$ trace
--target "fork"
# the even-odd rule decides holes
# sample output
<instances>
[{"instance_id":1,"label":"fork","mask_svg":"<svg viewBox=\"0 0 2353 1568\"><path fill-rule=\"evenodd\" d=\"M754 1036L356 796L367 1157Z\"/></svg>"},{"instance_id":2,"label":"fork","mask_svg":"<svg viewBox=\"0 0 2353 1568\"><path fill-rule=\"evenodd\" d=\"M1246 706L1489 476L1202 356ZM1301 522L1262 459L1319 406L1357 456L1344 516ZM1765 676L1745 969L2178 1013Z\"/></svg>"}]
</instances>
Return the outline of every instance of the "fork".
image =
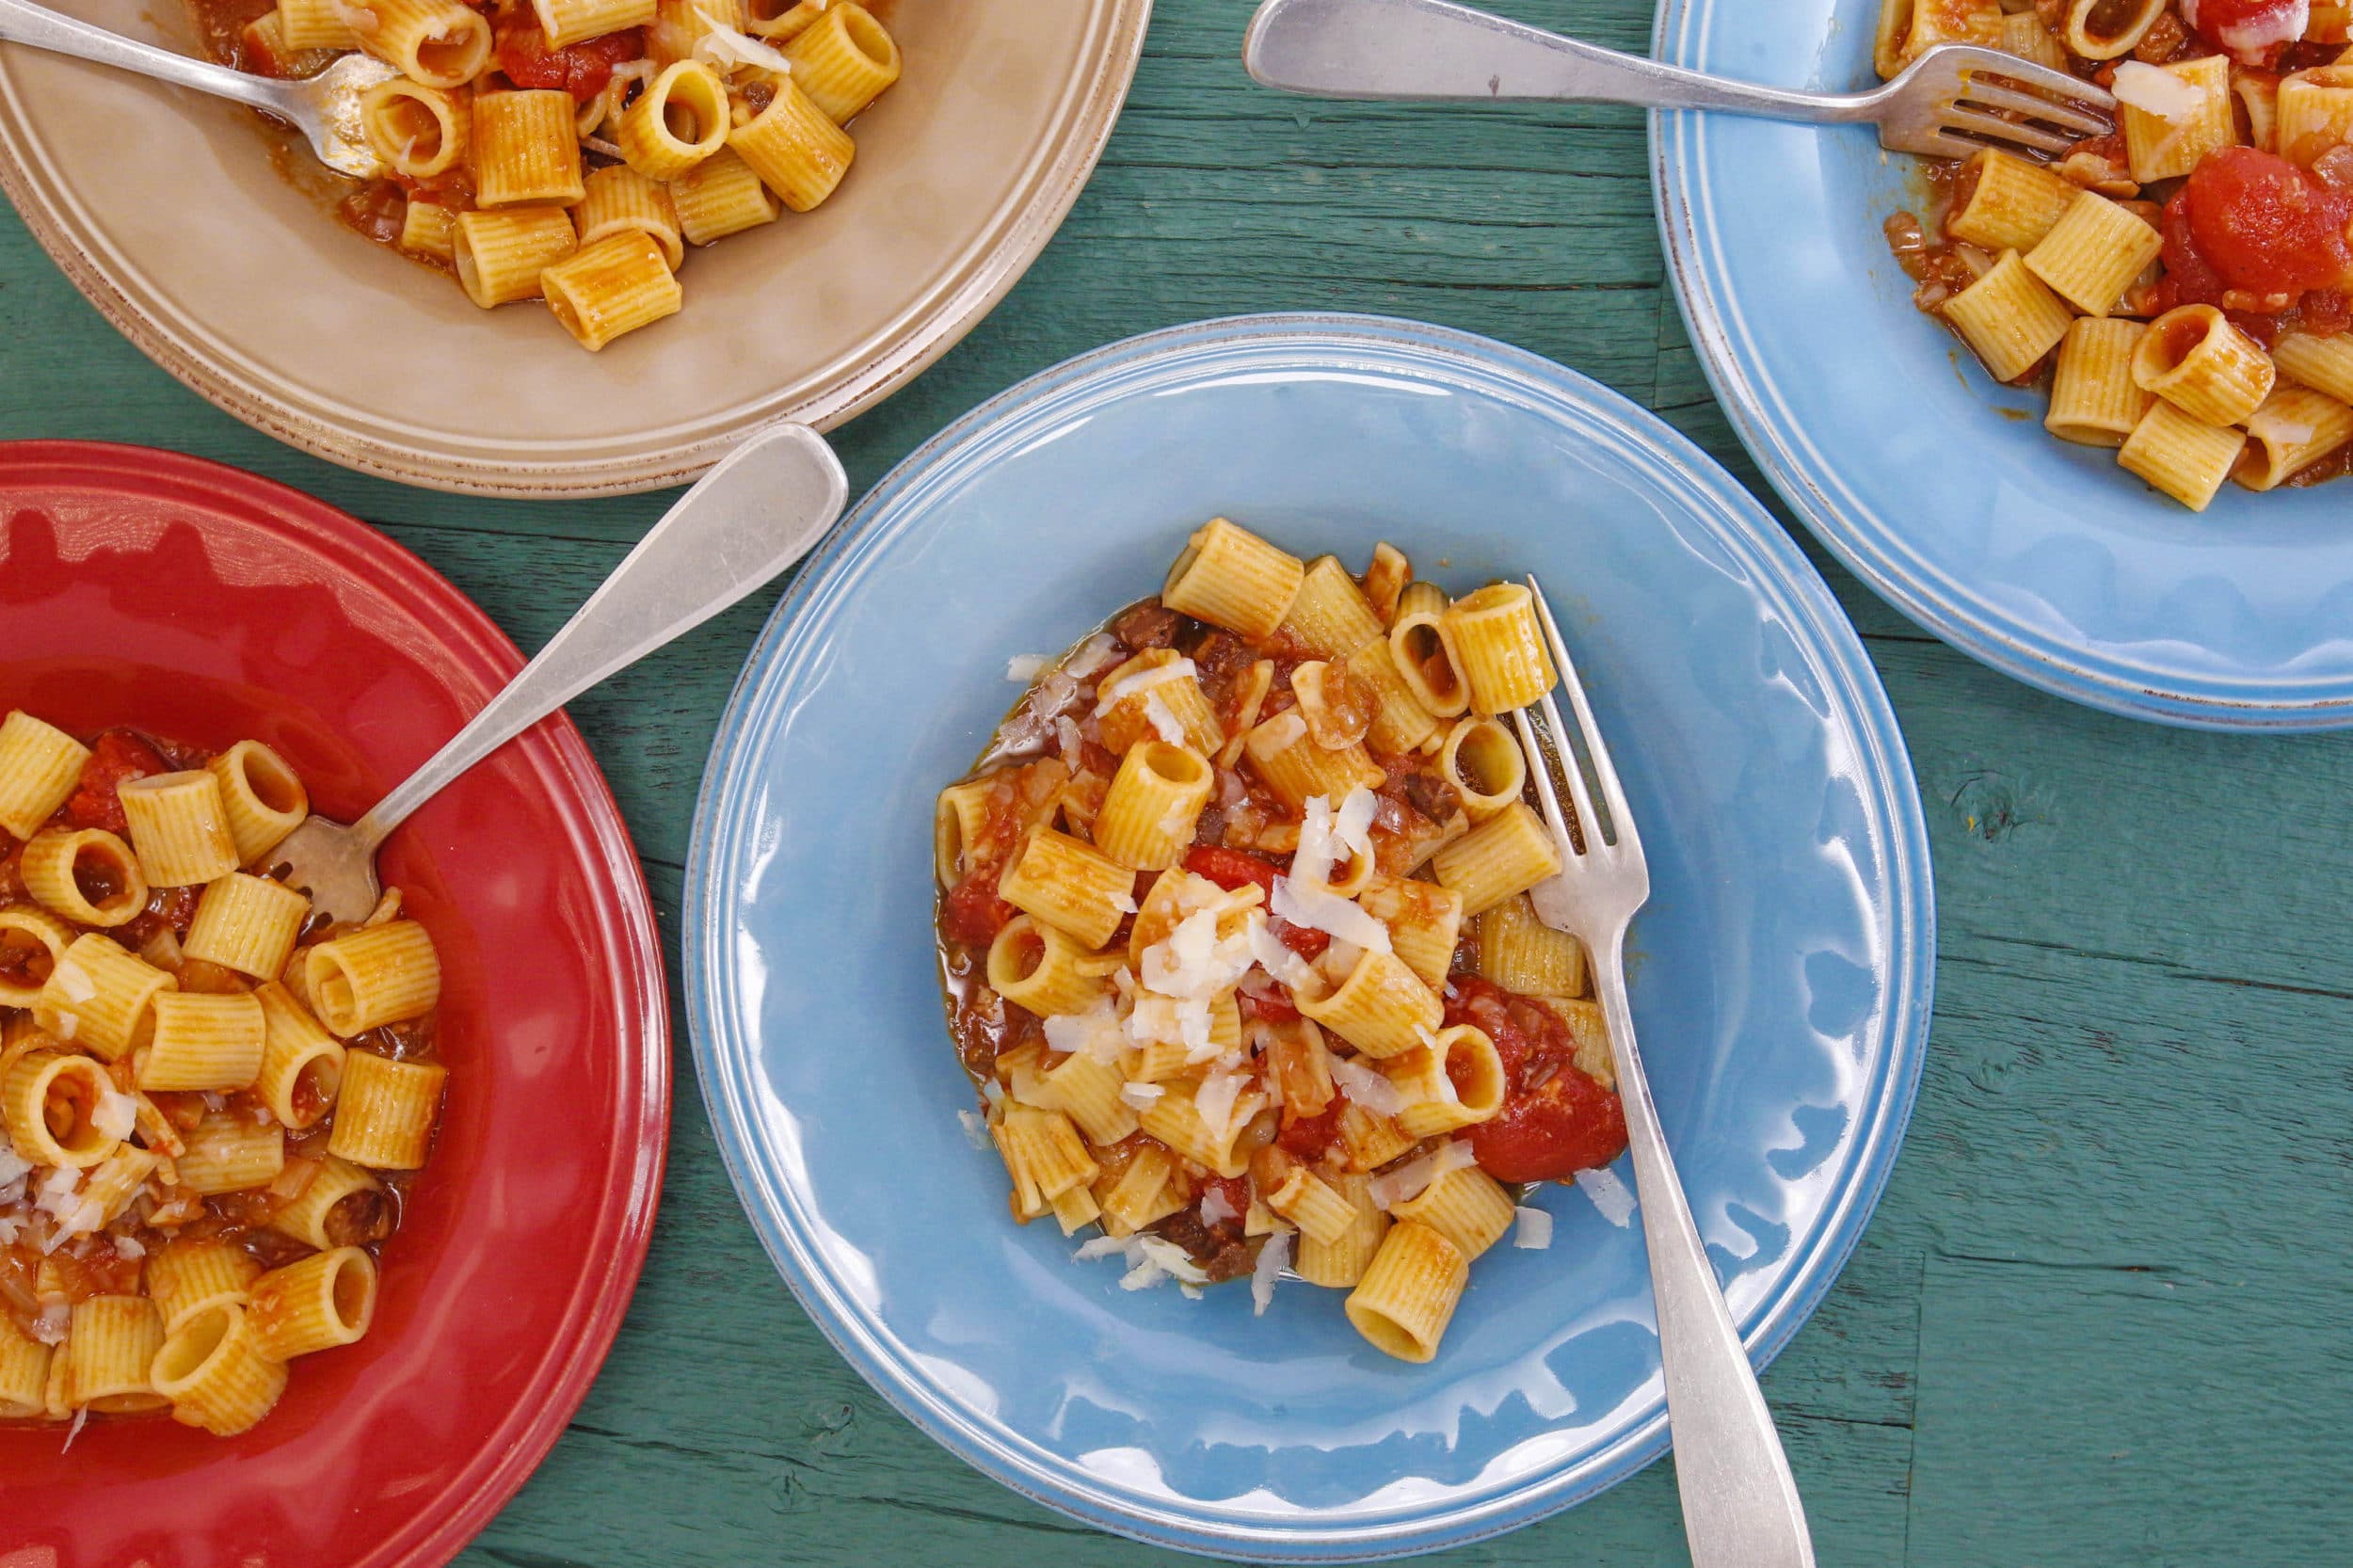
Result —
<instances>
[{"instance_id":1,"label":"fork","mask_svg":"<svg viewBox=\"0 0 2353 1568\"><path fill-rule=\"evenodd\" d=\"M748 437L677 502L531 662L440 750L352 825L310 815L263 860L263 868L311 897L314 915L335 923L361 921L380 897L375 852L398 824L446 784L575 696L728 607L798 560L834 522L846 500L847 476L823 438L805 424L780 424Z\"/></svg>"},{"instance_id":2,"label":"fork","mask_svg":"<svg viewBox=\"0 0 2353 1568\"><path fill-rule=\"evenodd\" d=\"M1647 865L1630 808L1557 623L1533 575L1526 579L1608 813L1605 831L1550 691L1538 703L1553 744L1541 747L1527 707L1513 715L1563 870L1530 890L1535 912L1544 924L1577 936L1586 947L1612 1051L1629 1138L1652 1281L1682 1509L1693 1568L1811 1568L1814 1559L1802 1506L1771 1417L1690 1213L1644 1076L1625 990L1623 949L1630 920L1650 896ZM1569 790L1578 834L1564 821L1559 789Z\"/></svg>"},{"instance_id":3,"label":"fork","mask_svg":"<svg viewBox=\"0 0 2353 1568\"><path fill-rule=\"evenodd\" d=\"M1936 45L1883 87L1853 95L1795 91L1697 72L1591 45L1444 0L1264 0L1251 24L1242 49L1245 67L1259 84L1289 92L1330 98L1592 101L1663 109L1705 109L1817 123L1875 122L1883 147L1908 152L1962 159L1995 142L2046 155L2061 154L2080 137L2109 134L2114 98L2093 84L1998 50L1968 45Z\"/></svg>"},{"instance_id":4,"label":"fork","mask_svg":"<svg viewBox=\"0 0 2353 1568\"><path fill-rule=\"evenodd\" d=\"M250 74L145 44L24 0L0 0L0 40L63 54L232 100L292 123L306 136L321 162L340 173L364 179L382 172L382 164L364 137L360 112L360 97L368 88L400 74L394 67L363 54L350 54L308 79L281 80Z\"/></svg>"}]
</instances>

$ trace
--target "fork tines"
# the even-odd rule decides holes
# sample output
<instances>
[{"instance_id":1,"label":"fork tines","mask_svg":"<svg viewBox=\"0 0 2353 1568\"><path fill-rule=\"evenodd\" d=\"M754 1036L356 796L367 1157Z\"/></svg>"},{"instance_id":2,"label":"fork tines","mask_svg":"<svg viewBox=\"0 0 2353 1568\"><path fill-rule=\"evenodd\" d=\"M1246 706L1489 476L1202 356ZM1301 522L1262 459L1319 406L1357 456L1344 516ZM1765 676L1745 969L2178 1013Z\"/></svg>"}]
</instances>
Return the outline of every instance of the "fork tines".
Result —
<instances>
[{"instance_id":1,"label":"fork tines","mask_svg":"<svg viewBox=\"0 0 2353 1568\"><path fill-rule=\"evenodd\" d=\"M1537 703L1553 744L1548 752L1538 744L1525 708L1513 715L1550 827L1559 842L1588 856L1607 850L1628 851L1639 856L1640 842L1620 781L1559 626L1533 574L1527 578L1536 614L1577 720L1575 739L1581 742L1608 814L1606 837L1602 818L1596 813L1572 738L1549 690ZM1569 791L1575 816L1575 828L1563 820L1557 786L1563 782Z\"/></svg>"}]
</instances>

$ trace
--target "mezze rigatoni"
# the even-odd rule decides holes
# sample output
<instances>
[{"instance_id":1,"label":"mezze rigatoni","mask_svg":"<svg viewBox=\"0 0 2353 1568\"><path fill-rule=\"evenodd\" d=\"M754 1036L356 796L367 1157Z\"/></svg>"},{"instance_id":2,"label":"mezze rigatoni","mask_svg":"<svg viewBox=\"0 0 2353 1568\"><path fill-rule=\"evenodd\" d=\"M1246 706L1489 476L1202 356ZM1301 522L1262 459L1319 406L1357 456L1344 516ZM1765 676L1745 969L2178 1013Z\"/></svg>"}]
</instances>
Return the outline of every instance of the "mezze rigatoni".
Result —
<instances>
[{"instance_id":1,"label":"mezze rigatoni","mask_svg":"<svg viewBox=\"0 0 2353 1568\"><path fill-rule=\"evenodd\" d=\"M297 1357L355 1342L368 1332L376 1302L377 1254L399 1222L405 1181L426 1161L448 1072L433 1059L440 969L431 936L401 913L397 888L357 927L314 921L308 897L269 875L269 855L309 809L303 783L270 747L246 740L216 755L118 728L84 741L20 710L0 720L0 1422L59 1422L153 1411L222 1436L246 1431L270 1413Z\"/></svg>"},{"instance_id":2,"label":"mezze rigatoni","mask_svg":"<svg viewBox=\"0 0 2353 1568\"><path fill-rule=\"evenodd\" d=\"M1402 552L1379 544L1360 575L1331 555L1307 562L1221 518L1190 536L1159 596L1131 605L1062 659L1016 658L1008 674L1033 683L972 774L943 790L936 806L937 935L952 1038L1008 1177L1014 1219L1055 1223L1086 1257L1119 1256L1130 1288L1173 1279L1186 1291L1247 1275L1261 1312L1281 1277L1340 1292L1347 1319L1383 1352L1416 1362L1433 1356L1479 1256L1517 1227L1521 1244L1542 1244L1549 1219L1517 1205L1522 1187L1608 1164L1625 1144L1608 1044L1578 942L1537 920L1526 891L1561 869L1555 846L1525 794L1529 760L1501 716L1536 699L1557 680L1526 588L1499 583L1456 597L1416 576Z\"/></svg>"},{"instance_id":3,"label":"mezze rigatoni","mask_svg":"<svg viewBox=\"0 0 2353 1568\"><path fill-rule=\"evenodd\" d=\"M365 91L360 126L384 172L354 187L339 204L344 221L369 238L453 274L470 299L484 309L536 298L582 346L592 351L683 309L680 274L690 250L818 207L842 184L856 153L848 124L900 78L902 57L887 25L856 0L282 0L266 10L250 0L190 0L216 57L238 69L274 77L310 77L355 49L392 64L400 74Z\"/></svg>"}]
</instances>

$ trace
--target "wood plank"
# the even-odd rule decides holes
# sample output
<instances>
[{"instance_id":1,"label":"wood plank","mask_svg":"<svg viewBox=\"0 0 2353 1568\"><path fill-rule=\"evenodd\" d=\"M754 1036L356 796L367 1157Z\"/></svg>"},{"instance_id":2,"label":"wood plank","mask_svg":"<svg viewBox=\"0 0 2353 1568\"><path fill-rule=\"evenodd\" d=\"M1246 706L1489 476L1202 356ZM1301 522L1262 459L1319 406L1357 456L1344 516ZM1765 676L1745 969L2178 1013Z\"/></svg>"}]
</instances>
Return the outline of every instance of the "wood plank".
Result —
<instances>
[{"instance_id":1,"label":"wood plank","mask_svg":"<svg viewBox=\"0 0 2353 1568\"><path fill-rule=\"evenodd\" d=\"M2282 1269L2213 1278L2170 1266L2121 1268L2099 1260L2110 1250L2094 1235L2086 1252L2016 1260L1931 1257L1922 1323L1922 1382L1909 1525L1913 1561L1963 1563L2100 1562L2305 1564L2344 1559L2345 1411L2353 1402L2353 1365L2343 1353L2344 1270Z\"/></svg>"}]
</instances>

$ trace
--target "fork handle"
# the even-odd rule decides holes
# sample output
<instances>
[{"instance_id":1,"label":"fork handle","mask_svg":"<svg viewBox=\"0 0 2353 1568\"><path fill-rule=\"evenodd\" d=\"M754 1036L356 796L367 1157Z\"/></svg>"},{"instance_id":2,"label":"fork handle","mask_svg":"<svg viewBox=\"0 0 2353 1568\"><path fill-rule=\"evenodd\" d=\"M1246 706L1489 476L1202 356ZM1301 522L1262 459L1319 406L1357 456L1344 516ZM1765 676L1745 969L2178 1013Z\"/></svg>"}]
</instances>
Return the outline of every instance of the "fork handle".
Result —
<instances>
[{"instance_id":1,"label":"fork handle","mask_svg":"<svg viewBox=\"0 0 2353 1568\"><path fill-rule=\"evenodd\" d=\"M1655 1296L1675 1467L1693 1568L1812 1568L1814 1558L1802 1505L1775 1428L1683 1192L1641 1066L1625 986L1622 929L1606 952L1595 952L1595 983L1617 1064Z\"/></svg>"},{"instance_id":2,"label":"fork handle","mask_svg":"<svg viewBox=\"0 0 2353 1568\"><path fill-rule=\"evenodd\" d=\"M283 114L286 108L274 82L137 41L24 0L0 0L0 40L62 54L222 97L254 107Z\"/></svg>"},{"instance_id":3,"label":"fork handle","mask_svg":"<svg viewBox=\"0 0 2353 1568\"><path fill-rule=\"evenodd\" d=\"M1725 110L1776 119L1834 123L1871 118L1875 96L1797 92L1707 75L1591 45L1444 0L1265 0L1254 19L1244 47L1244 65L1261 85L1305 95L1344 99L1535 100L1609 102L1654 108Z\"/></svg>"}]
</instances>

